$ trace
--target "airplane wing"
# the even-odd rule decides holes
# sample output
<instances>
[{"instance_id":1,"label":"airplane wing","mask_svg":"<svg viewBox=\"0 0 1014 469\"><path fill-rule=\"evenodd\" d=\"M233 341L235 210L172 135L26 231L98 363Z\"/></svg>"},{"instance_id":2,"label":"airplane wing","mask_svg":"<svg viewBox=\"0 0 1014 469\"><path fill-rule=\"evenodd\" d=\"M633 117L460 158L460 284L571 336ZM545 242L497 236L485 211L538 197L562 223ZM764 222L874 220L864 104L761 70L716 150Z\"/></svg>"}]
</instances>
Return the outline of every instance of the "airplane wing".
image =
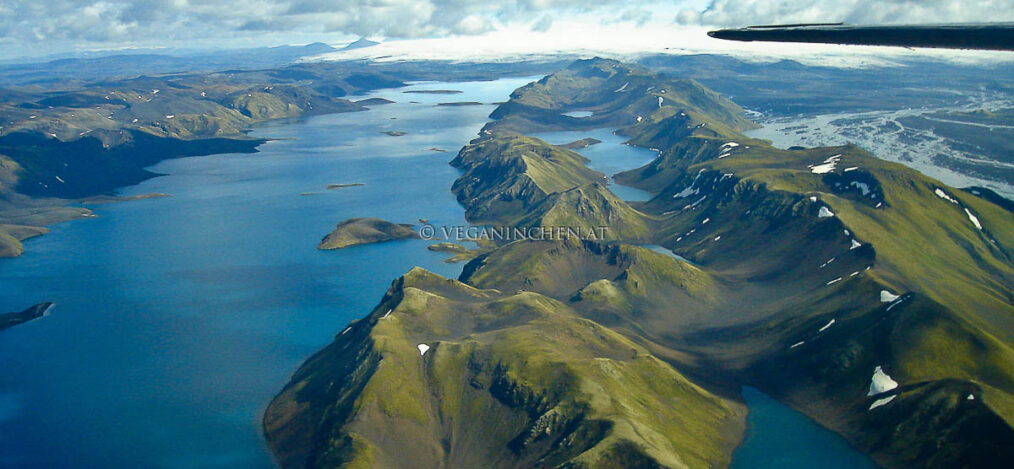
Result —
<instances>
[{"instance_id":1,"label":"airplane wing","mask_svg":"<svg viewBox=\"0 0 1014 469\"><path fill-rule=\"evenodd\" d=\"M933 25L884 25L868 26L848 25L841 23L825 23L821 24L799 24L760 26L709 31L707 35L719 39L743 41L792 42L915 47L992 50L1014 51L1014 23L939 24Z\"/></svg>"}]
</instances>

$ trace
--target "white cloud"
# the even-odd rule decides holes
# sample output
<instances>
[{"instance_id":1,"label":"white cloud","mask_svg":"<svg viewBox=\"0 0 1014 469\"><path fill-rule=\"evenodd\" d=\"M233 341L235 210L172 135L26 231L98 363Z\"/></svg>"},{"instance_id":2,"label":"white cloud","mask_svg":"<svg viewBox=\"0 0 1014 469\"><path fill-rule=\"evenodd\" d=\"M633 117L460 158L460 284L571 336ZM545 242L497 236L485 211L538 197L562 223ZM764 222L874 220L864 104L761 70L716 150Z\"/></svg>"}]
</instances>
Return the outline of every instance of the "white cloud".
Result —
<instances>
[{"instance_id":1,"label":"white cloud","mask_svg":"<svg viewBox=\"0 0 1014 469\"><path fill-rule=\"evenodd\" d=\"M444 37L488 34L492 31L518 28L543 33L560 20L582 22L591 29L575 32L588 41L597 41L599 24L619 24L663 28L676 24L734 26L768 23L845 21L854 23L945 22L1014 20L1014 3L1010 0L965 1L947 0L819 0L808 2L777 0L605 0L590 3L585 0L48 0L44 1L0 0L0 56L29 53L40 54L61 50L106 48L244 46L321 41L337 42L360 36L391 39Z\"/></svg>"}]
</instances>

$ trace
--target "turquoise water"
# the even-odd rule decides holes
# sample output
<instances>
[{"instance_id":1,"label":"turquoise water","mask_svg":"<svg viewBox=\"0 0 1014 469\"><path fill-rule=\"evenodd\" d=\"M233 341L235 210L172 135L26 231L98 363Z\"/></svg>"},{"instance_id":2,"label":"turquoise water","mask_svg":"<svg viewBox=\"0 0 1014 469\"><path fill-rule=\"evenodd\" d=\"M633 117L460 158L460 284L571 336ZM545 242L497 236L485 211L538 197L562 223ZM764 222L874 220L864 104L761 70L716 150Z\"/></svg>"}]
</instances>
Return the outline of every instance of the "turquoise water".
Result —
<instances>
[{"instance_id":1,"label":"turquoise water","mask_svg":"<svg viewBox=\"0 0 1014 469\"><path fill-rule=\"evenodd\" d=\"M733 455L731 469L872 469L878 467L867 456L851 447L844 438L821 427L803 415L782 404L754 388L744 387L743 394L749 410L746 433L743 442Z\"/></svg>"},{"instance_id":2,"label":"turquoise water","mask_svg":"<svg viewBox=\"0 0 1014 469\"><path fill-rule=\"evenodd\" d=\"M651 196L648 192L615 183L612 179L613 175L623 171L640 167L650 162L658 155L656 151L624 144L627 138L613 134L609 129L597 129L586 131L565 131L538 133L532 135L552 144L557 145L569 143L585 138L595 138L602 142L585 148L573 150L591 160L587 166L610 177L610 190L624 201L644 201L649 200Z\"/></svg>"},{"instance_id":3,"label":"turquoise water","mask_svg":"<svg viewBox=\"0 0 1014 469\"><path fill-rule=\"evenodd\" d=\"M275 466L260 431L261 412L299 364L326 344L351 320L371 310L395 277L418 265L446 276L457 276L462 265L442 262L448 256L426 250L427 241L406 240L325 252L314 247L336 223L348 217L374 216L409 224L423 217L436 226L463 224L463 212L448 189L459 172L446 164L482 126L493 106L437 107L443 96L390 91L372 94L398 102L368 111L273 123L256 128L254 135L281 139L262 146L260 154L222 155L166 161L153 169L166 175L123 190L124 195L165 192L173 197L94 207L99 217L56 225L50 235L28 241L25 256L0 261L0 311L18 311L43 300L57 303L49 316L0 333L0 468L266 468ZM799 445L836 437L785 407L757 399L747 392L752 432L736 454L735 467L761 467L776 454L808 463L851 458L857 454L845 444L830 444L800 455ZM655 152L622 145L623 139L603 130L540 135L555 144L592 136L605 142L582 150L594 168L609 175L650 162ZM455 89L463 91L455 100L489 103L505 100L513 89L531 81L531 77L490 82L414 84L413 89ZM645 200L644 192L614 184L612 188L626 200ZM791 425L799 438L774 437L767 429ZM328 191L326 184L362 183L366 185ZM404 131L401 137L386 136L383 131Z\"/></svg>"},{"instance_id":4,"label":"turquoise water","mask_svg":"<svg viewBox=\"0 0 1014 469\"><path fill-rule=\"evenodd\" d=\"M445 255L428 251L424 240L409 240L324 252L315 246L338 222L349 217L374 216L409 224L422 217L441 225L463 224L463 212L448 189L459 173L447 164L459 148L475 136L494 106L438 107L439 96L392 91L374 94L399 102L364 111L258 126L254 135L285 139L262 145L260 154L233 154L165 161L153 169L166 175L123 190L124 195L165 192L173 197L97 206L97 217L56 225L51 234L28 242L24 257L0 261L0 311L18 311L43 300L57 303L49 316L0 333L0 467L129 467L260 468L274 465L260 432L261 411L302 361L328 343L349 321L370 311L396 277L417 265L447 276L457 276L462 265L444 264ZM503 100L531 77L492 82L420 84L413 88L452 87L463 91L461 99L489 103ZM367 185L326 191L326 184L360 182ZM379 133L388 130L406 131L406 136L393 137Z\"/></svg>"}]
</instances>

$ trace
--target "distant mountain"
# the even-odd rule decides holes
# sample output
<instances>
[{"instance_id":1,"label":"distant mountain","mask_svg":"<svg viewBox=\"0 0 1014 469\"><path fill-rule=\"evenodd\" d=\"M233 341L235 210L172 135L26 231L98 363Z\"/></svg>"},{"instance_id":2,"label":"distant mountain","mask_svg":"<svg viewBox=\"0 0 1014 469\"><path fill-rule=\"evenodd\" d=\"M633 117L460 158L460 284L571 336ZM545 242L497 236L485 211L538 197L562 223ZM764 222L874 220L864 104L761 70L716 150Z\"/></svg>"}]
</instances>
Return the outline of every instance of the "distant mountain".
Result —
<instances>
[{"instance_id":1,"label":"distant mountain","mask_svg":"<svg viewBox=\"0 0 1014 469\"><path fill-rule=\"evenodd\" d=\"M364 37L362 37L355 41L340 49L338 49L342 51L359 49L374 46L380 44L379 42L371 41Z\"/></svg>"},{"instance_id":2,"label":"distant mountain","mask_svg":"<svg viewBox=\"0 0 1014 469\"><path fill-rule=\"evenodd\" d=\"M155 51L144 53L117 54L78 58L63 58L43 63L9 64L0 69L0 86L27 85L42 85L70 81L77 82L100 79L134 77L142 75L235 69L249 70L279 67L293 63L301 58L336 51L330 46L319 42L301 46L285 46L209 51Z\"/></svg>"}]
</instances>

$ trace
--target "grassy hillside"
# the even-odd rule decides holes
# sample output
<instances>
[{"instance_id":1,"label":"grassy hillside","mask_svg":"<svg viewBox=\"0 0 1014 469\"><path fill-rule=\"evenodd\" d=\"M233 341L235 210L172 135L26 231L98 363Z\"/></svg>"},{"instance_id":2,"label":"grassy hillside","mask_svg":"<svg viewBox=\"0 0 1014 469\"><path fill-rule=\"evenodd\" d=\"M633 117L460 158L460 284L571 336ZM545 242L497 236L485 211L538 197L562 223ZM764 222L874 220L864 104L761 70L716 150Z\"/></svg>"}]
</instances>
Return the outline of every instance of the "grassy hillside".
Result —
<instances>
[{"instance_id":1,"label":"grassy hillside","mask_svg":"<svg viewBox=\"0 0 1014 469\"><path fill-rule=\"evenodd\" d=\"M266 412L265 431L283 467L706 467L726 464L743 423L743 406L708 393L630 340L592 321L578 317L567 305L535 293L482 290L417 269L397 280L375 311L338 335L336 342L306 363Z\"/></svg>"},{"instance_id":2,"label":"grassy hillside","mask_svg":"<svg viewBox=\"0 0 1014 469\"><path fill-rule=\"evenodd\" d=\"M455 182L451 189L466 209L466 217L475 222L486 222L510 224L518 218L527 214L550 194L566 191L585 184L603 179L604 175L585 167L586 158L575 152L551 145L531 137L511 136L476 141L464 147L450 165L465 171Z\"/></svg>"}]
</instances>

